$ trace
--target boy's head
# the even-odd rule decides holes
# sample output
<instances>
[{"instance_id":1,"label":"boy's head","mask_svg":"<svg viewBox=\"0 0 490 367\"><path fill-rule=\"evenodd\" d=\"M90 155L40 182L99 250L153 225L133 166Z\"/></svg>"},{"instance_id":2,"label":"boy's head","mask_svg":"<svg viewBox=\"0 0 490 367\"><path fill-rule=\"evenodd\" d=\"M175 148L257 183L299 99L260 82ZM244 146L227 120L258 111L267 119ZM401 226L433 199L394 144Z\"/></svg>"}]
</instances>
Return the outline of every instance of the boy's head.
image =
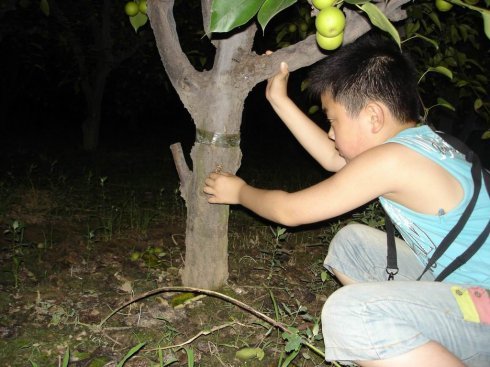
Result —
<instances>
[{"instance_id":1,"label":"boy's head","mask_svg":"<svg viewBox=\"0 0 490 367\"><path fill-rule=\"evenodd\" d=\"M416 122L420 119L421 107L417 88L416 71L409 58L402 54L397 44L386 36L374 32L370 32L354 42L341 48L333 54L319 63L310 73L310 91L317 96L328 94L336 102L344 106L351 117L356 117L365 105L371 101L382 102L389 110L395 119L401 123Z\"/></svg>"}]
</instances>

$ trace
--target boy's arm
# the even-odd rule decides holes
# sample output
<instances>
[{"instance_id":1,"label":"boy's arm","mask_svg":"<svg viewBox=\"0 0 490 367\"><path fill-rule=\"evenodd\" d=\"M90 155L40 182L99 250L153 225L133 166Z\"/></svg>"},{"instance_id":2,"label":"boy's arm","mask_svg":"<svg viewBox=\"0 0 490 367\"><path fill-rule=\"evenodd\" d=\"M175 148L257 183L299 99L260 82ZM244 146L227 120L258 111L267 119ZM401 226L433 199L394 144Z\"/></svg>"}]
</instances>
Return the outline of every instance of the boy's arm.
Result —
<instances>
[{"instance_id":1,"label":"boy's arm","mask_svg":"<svg viewBox=\"0 0 490 367\"><path fill-rule=\"evenodd\" d=\"M400 168L389 155L382 152L388 152L384 146L380 149L376 147L358 156L332 177L304 190L292 193L276 190L264 190L251 187L238 177L230 174L212 174L206 179L204 191L209 195L208 203L235 204L240 204L261 216L277 223L290 226L312 223L335 217L354 209L382 195L392 192L399 184L398 175L394 174L396 167Z\"/></svg>"},{"instance_id":2,"label":"boy's arm","mask_svg":"<svg viewBox=\"0 0 490 367\"><path fill-rule=\"evenodd\" d=\"M289 74L287 64L282 62L280 66L280 71L268 81L266 92L266 97L275 111L299 142L314 159L327 170L332 172L336 172L342 168L346 163L344 159L340 157L333 141L329 139L328 134L304 114L287 95L287 82Z\"/></svg>"}]
</instances>

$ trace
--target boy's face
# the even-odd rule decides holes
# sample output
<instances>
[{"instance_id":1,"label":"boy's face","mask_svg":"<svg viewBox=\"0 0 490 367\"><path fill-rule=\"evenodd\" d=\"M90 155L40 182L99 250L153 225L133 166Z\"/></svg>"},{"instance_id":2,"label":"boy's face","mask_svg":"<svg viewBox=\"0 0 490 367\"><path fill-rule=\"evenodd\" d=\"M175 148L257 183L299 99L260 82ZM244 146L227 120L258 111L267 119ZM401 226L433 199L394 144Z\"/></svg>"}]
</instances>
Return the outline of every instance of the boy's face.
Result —
<instances>
[{"instance_id":1,"label":"boy's face","mask_svg":"<svg viewBox=\"0 0 490 367\"><path fill-rule=\"evenodd\" d=\"M321 96L322 106L330 125L328 136L335 142L335 146L339 153L347 162L351 160L361 153L370 148L369 139L370 134L368 121L368 117L363 109L355 118L350 116L343 105L334 101L328 93Z\"/></svg>"}]
</instances>

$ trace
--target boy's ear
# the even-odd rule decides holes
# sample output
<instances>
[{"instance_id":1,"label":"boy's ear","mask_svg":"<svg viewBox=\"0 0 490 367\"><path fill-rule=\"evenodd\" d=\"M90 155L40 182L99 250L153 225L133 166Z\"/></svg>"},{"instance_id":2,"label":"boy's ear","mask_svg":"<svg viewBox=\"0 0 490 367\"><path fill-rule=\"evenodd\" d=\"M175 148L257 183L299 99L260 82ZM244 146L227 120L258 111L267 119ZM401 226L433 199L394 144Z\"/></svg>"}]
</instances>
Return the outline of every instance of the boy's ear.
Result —
<instances>
[{"instance_id":1,"label":"boy's ear","mask_svg":"<svg viewBox=\"0 0 490 367\"><path fill-rule=\"evenodd\" d=\"M366 105L365 109L370 127L372 133L378 133L383 127L385 123L385 112L382 105L376 102L370 102Z\"/></svg>"}]
</instances>

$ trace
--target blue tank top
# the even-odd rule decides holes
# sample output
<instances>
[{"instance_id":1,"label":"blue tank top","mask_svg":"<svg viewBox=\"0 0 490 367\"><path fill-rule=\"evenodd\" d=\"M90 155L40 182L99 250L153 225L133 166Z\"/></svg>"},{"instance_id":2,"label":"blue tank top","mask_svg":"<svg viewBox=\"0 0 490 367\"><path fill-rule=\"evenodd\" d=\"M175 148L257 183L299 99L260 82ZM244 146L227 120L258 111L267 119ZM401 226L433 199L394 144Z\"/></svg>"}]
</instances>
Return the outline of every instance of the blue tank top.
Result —
<instances>
[{"instance_id":1,"label":"blue tank top","mask_svg":"<svg viewBox=\"0 0 490 367\"><path fill-rule=\"evenodd\" d=\"M471 175L471 164L465 160L464 155L453 148L428 126L421 126L404 130L386 142L401 144L425 156L441 166L454 176L460 183L464 191L464 197L457 207L447 213L441 212L436 215L430 215L418 213L390 200L380 197L380 202L407 244L414 252L421 262L425 266L435 250L442 240L458 221L472 196L474 187ZM439 259L430 271L436 276L458 256L469 247L487 224L490 216L490 198L483 182L481 189L474 211L463 230L449 248ZM484 244L470 260L447 277L444 281L462 284L478 285L490 290L490 241L488 236Z\"/></svg>"}]
</instances>

